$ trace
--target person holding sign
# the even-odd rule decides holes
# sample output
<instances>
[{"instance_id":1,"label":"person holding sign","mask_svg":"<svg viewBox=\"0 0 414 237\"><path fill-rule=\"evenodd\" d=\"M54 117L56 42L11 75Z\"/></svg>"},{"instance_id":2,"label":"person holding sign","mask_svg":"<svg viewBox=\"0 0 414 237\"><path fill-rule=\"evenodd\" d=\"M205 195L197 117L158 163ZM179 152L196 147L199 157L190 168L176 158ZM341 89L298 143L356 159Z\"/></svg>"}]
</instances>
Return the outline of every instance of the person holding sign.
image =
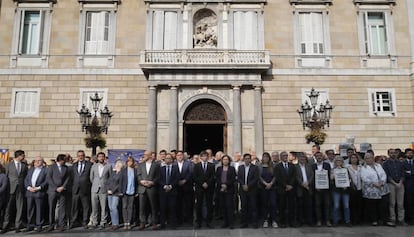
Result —
<instances>
[{"instance_id":1,"label":"person holding sign","mask_svg":"<svg viewBox=\"0 0 414 237\"><path fill-rule=\"evenodd\" d=\"M330 171L331 169L329 164L324 162L324 156L320 151L314 154L317 161L314 165L313 163L313 168L315 171L315 191L314 195L315 201L315 211L317 222L317 226L320 227L322 222L322 205L324 212L324 217L326 221L326 225L329 227L332 226L330 220L330 214L331 216L330 207L331 202L330 199L331 194L329 188L329 183Z\"/></svg>"},{"instance_id":2,"label":"person holding sign","mask_svg":"<svg viewBox=\"0 0 414 237\"><path fill-rule=\"evenodd\" d=\"M340 205L342 200L342 204L345 224L348 226L351 226L350 217L349 198L350 176L348 172L348 169L344 167L344 161L342 157L338 156L334 160L334 169L332 170L330 178L333 182L333 202L334 206L333 217L333 225L336 226L340 218Z\"/></svg>"}]
</instances>

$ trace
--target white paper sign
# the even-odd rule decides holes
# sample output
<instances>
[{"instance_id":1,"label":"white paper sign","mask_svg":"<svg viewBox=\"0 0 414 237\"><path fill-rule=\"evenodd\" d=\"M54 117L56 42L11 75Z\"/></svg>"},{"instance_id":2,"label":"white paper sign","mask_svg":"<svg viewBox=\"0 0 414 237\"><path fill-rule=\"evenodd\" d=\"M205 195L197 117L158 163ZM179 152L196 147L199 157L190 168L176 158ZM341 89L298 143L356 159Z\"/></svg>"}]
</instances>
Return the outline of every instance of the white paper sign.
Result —
<instances>
[{"instance_id":1,"label":"white paper sign","mask_svg":"<svg viewBox=\"0 0 414 237\"><path fill-rule=\"evenodd\" d=\"M315 188L318 189L329 189L329 182L328 171L326 170L319 170L315 171Z\"/></svg>"},{"instance_id":2,"label":"white paper sign","mask_svg":"<svg viewBox=\"0 0 414 237\"><path fill-rule=\"evenodd\" d=\"M338 188L343 188L350 187L350 178L349 180L348 170L345 168L342 168L338 169L334 169L335 186Z\"/></svg>"}]
</instances>

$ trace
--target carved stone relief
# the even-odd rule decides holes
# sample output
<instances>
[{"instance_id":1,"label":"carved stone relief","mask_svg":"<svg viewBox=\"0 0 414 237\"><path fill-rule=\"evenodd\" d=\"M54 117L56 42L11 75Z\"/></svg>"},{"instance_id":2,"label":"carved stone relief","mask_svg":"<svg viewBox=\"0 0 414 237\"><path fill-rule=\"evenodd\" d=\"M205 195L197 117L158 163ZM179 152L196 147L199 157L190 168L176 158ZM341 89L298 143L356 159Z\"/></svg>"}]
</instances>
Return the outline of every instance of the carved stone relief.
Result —
<instances>
[{"instance_id":1,"label":"carved stone relief","mask_svg":"<svg viewBox=\"0 0 414 237\"><path fill-rule=\"evenodd\" d=\"M184 115L185 120L189 121L198 121L202 120L217 121L226 121L226 117L224 109L218 104L210 100L200 100L195 102L194 102L186 112L185 117Z\"/></svg>"},{"instance_id":2,"label":"carved stone relief","mask_svg":"<svg viewBox=\"0 0 414 237\"><path fill-rule=\"evenodd\" d=\"M216 14L212 11L208 9L202 9L197 12L194 16L194 34L193 36L194 48L217 48L217 18Z\"/></svg>"}]
</instances>

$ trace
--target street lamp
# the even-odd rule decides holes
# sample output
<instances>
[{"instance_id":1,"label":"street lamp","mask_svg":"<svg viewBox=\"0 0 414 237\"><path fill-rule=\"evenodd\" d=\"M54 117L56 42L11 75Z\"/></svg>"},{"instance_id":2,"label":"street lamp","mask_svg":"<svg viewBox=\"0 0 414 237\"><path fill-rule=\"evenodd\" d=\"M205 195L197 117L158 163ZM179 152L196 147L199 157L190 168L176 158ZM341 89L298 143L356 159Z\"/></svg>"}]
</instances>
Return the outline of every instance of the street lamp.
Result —
<instances>
[{"instance_id":1,"label":"street lamp","mask_svg":"<svg viewBox=\"0 0 414 237\"><path fill-rule=\"evenodd\" d=\"M110 112L106 104L104 109L99 111L100 117L100 121L98 118L98 112L100 103L104 97L100 97L96 91L94 95L89 97L92 102L93 115L87 107L83 104L81 108L77 113L78 113L80 117L80 121L82 129L82 131L89 135L85 139L86 146L92 148L92 155L96 155L96 149L98 146L102 148L106 147L106 141L101 135L104 131L107 135L108 127L110 126L110 122L113 115L111 111Z\"/></svg>"},{"instance_id":2,"label":"street lamp","mask_svg":"<svg viewBox=\"0 0 414 237\"><path fill-rule=\"evenodd\" d=\"M325 125L330 126L331 113L332 113L333 108L328 99L325 104L321 103L318 106L318 99L320 94L312 87L310 94L307 94L310 100L310 105L307 100L300 107L297 111L300 117L304 131L306 127L311 128L311 133L306 136L308 143L312 141L319 144L325 140L326 134L319 130L324 129ZM314 139L318 139L317 141Z\"/></svg>"}]
</instances>

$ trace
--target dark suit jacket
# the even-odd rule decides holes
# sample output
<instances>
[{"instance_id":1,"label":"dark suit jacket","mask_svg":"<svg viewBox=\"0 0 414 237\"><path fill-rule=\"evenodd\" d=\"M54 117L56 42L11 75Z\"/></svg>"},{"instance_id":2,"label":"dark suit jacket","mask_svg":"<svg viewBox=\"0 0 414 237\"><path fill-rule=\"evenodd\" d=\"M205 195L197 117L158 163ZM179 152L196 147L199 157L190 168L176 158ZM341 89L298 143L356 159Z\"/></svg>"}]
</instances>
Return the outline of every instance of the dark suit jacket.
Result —
<instances>
[{"instance_id":1,"label":"dark suit jacket","mask_svg":"<svg viewBox=\"0 0 414 237\"><path fill-rule=\"evenodd\" d=\"M139 164L137 169L138 181L139 185L138 186L138 194L142 194L149 190L154 190L154 192L157 188L158 183L160 166L157 162L153 161L152 161L150 169L148 173L147 174L146 167L146 163L141 163ZM146 187L140 184L141 180L148 180L154 182L154 185L150 187Z\"/></svg>"},{"instance_id":2,"label":"dark suit jacket","mask_svg":"<svg viewBox=\"0 0 414 237\"><path fill-rule=\"evenodd\" d=\"M160 192L161 194L166 191L162 188L166 185L170 185L173 187L172 188L169 192L169 194L173 195L177 194L177 190L179 174L179 170L177 165L172 165L171 169L171 173L169 181L169 183L166 182L166 170L167 166L164 166L160 168L159 183Z\"/></svg>"},{"instance_id":3,"label":"dark suit jacket","mask_svg":"<svg viewBox=\"0 0 414 237\"><path fill-rule=\"evenodd\" d=\"M303 181L303 177L301 169L300 164L297 164L295 165L296 169L296 175L297 189L296 187L297 194L300 198L302 196L305 188L302 185ZM314 187L314 170L310 164L305 164L305 167L307 179L309 186L309 192L312 193L313 193Z\"/></svg>"},{"instance_id":4,"label":"dark suit jacket","mask_svg":"<svg viewBox=\"0 0 414 237\"><path fill-rule=\"evenodd\" d=\"M1 204L7 203L8 187L9 183L7 177L4 173L0 173L0 208L3 208L3 205Z\"/></svg>"},{"instance_id":5,"label":"dark suit jacket","mask_svg":"<svg viewBox=\"0 0 414 237\"><path fill-rule=\"evenodd\" d=\"M193 171L193 164L192 162L188 160L184 160L181 172L179 175L178 179L181 180L186 180L186 182L183 186L184 191L191 191L192 188L193 190L193 177L192 179ZM174 165L176 165L178 168L178 162L175 162Z\"/></svg>"},{"instance_id":6,"label":"dark suit jacket","mask_svg":"<svg viewBox=\"0 0 414 237\"><path fill-rule=\"evenodd\" d=\"M112 193L112 195L115 195L120 196L122 193L120 188L121 182L121 172L118 172L118 173L114 171L115 172L112 172L108 180L107 181L107 191L111 191Z\"/></svg>"},{"instance_id":7,"label":"dark suit jacket","mask_svg":"<svg viewBox=\"0 0 414 237\"><path fill-rule=\"evenodd\" d=\"M85 195L89 195L91 192L91 187L92 185L90 179L90 173L92 165L92 163L88 161L84 161L84 168L81 174L79 174L78 170L80 162L76 162L72 167L72 176L73 180L72 191L75 195L79 193Z\"/></svg>"},{"instance_id":8,"label":"dark suit jacket","mask_svg":"<svg viewBox=\"0 0 414 237\"><path fill-rule=\"evenodd\" d=\"M128 182L128 171L127 173L128 168L126 167L122 169L120 173L120 192L124 194L126 194ZM135 169L133 170L134 178L134 183L135 191L133 195L137 194L138 192L138 185L137 170Z\"/></svg>"},{"instance_id":9,"label":"dark suit jacket","mask_svg":"<svg viewBox=\"0 0 414 237\"><path fill-rule=\"evenodd\" d=\"M227 179L225 183L222 182L221 179L223 168L222 166L219 166L216 171L216 177L217 191L219 192L222 184L226 184L227 185L227 189L226 193L230 194L234 194L235 190L236 175L236 171L234 167L233 166L229 166L228 168L227 175Z\"/></svg>"},{"instance_id":10,"label":"dark suit jacket","mask_svg":"<svg viewBox=\"0 0 414 237\"><path fill-rule=\"evenodd\" d=\"M10 194L14 194L17 191L24 193L25 189L24 184L24 180L27 174L28 169L26 164L25 163L21 163L21 171L19 175L18 173L15 164L14 159L5 166L6 176L8 177Z\"/></svg>"},{"instance_id":11,"label":"dark suit jacket","mask_svg":"<svg viewBox=\"0 0 414 237\"><path fill-rule=\"evenodd\" d=\"M250 165L250 166L247 178L248 191L249 193L254 192L256 192L258 188L258 184L260 175L259 173L260 173L258 166L251 164ZM244 192L242 188L241 187L243 185L245 185L245 165L243 164L244 165L240 165L238 169L238 174L237 176L238 182L240 185L240 189L239 190L240 192Z\"/></svg>"},{"instance_id":12,"label":"dark suit jacket","mask_svg":"<svg viewBox=\"0 0 414 237\"><path fill-rule=\"evenodd\" d=\"M330 181L330 174L331 168L330 164L323 162L322 167L323 169L328 171L328 177ZM313 170L316 171L317 169L317 163L314 163L313 166ZM312 184L313 188L315 187L315 182ZM315 181L315 179L313 180Z\"/></svg>"},{"instance_id":13,"label":"dark suit jacket","mask_svg":"<svg viewBox=\"0 0 414 237\"><path fill-rule=\"evenodd\" d=\"M205 191L214 192L215 180L215 166L213 163L207 162L207 169L205 173L202 166L202 161L194 166L193 178L195 186L195 191L196 193L200 193ZM208 187L206 191L202 186L203 183L207 183Z\"/></svg>"},{"instance_id":14,"label":"dark suit jacket","mask_svg":"<svg viewBox=\"0 0 414 237\"><path fill-rule=\"evenodd\" d=\"M64 190L66 190L67 186L70 176L68 168L66 165L62 165L61 168L61 173L58 168L57 164L52 164L54 165L49 166L47 175L48 183L48 193L51 193L56 192L57 187L64 187Z\"/></svg>"},{"instance_id":15,"label":"dark suit jacket","mask_svg":"<svg viewBox=\"0 0 414 237\"><path fill-rule=\"evenodd\" d=\"M276 185L276 189L278 194L283 194L287 191L285 191L286 185L290 185L294 187L296 179L295 172L296 171L294 166L292 163L288 163L288 172L286 172L282 162L281 162L276 165L275 169ZM291 190L294 191L294 189Z\"/></svg>"},{"instance_id":16,"label":"dark suit jacket","mask_svg":"<svg viewBox=\"0 0 414 237\"><path fill-rule=\"evenodd\" d=\"M47 168L43 167L42 167L37 179L35 187L39 187L42 188L38 191L34 193L31 192L27 190L28 187L32 187L32 180L31 182L35 169L33 166L28 172L28 174L25 179L26 197L42 198L45 196L47 189Z\"/></svg>"}]
</instances>

